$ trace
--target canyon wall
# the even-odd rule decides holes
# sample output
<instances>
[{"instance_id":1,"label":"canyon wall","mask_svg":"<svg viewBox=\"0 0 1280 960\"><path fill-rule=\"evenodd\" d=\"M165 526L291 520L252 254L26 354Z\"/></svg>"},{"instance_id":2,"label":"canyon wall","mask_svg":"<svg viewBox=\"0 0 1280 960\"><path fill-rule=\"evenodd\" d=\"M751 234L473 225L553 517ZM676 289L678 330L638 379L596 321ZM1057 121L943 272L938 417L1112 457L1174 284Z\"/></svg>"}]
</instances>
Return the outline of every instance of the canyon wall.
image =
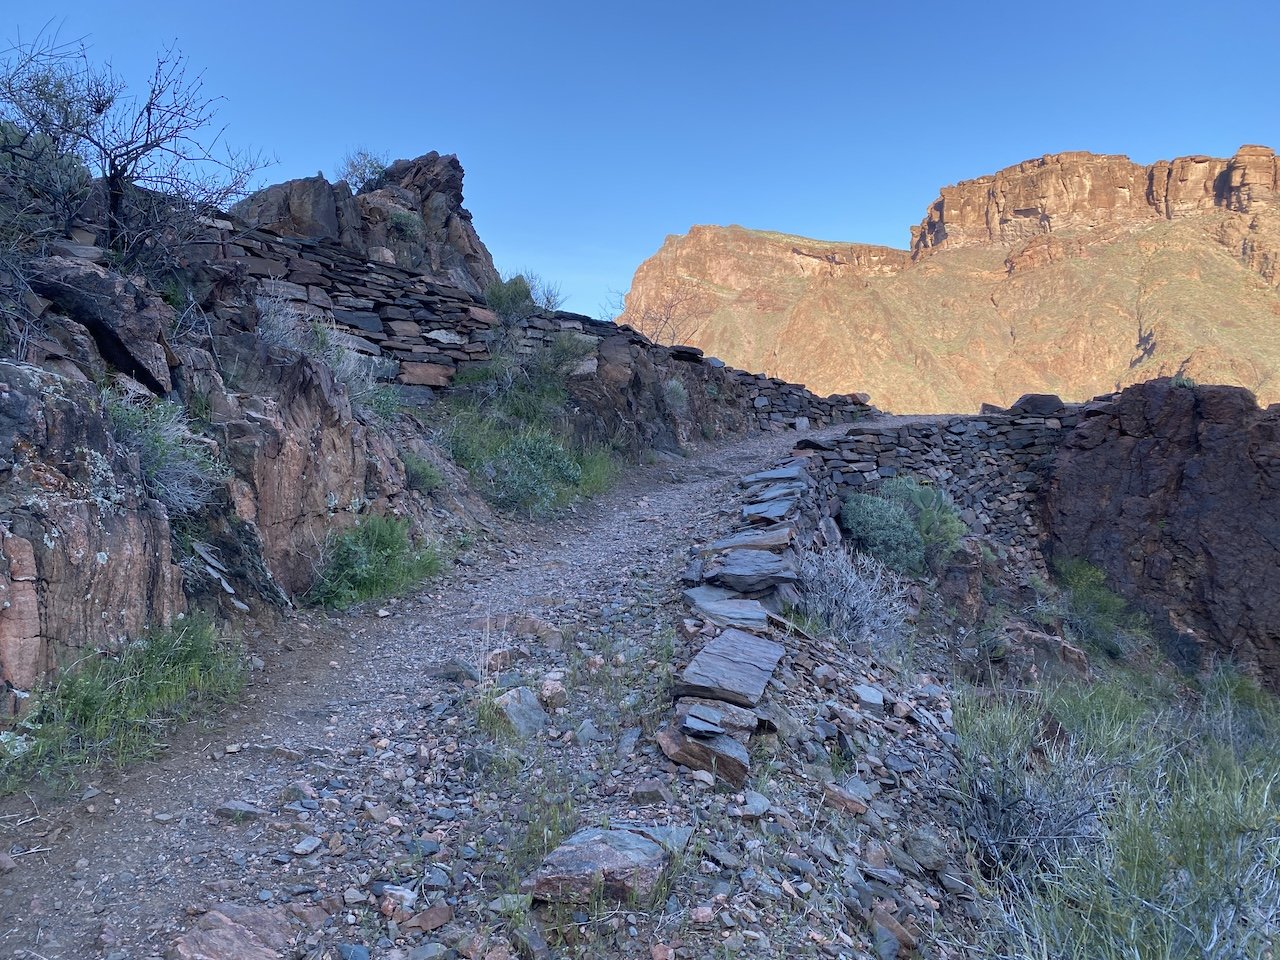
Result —
<instances>
[{"instance_id":1,"label":"canyon wall","mask_svg":"<svg viewBox=\"0 0 1280 960\"><path fill-rule=\"evenodd\" d=\"M1014 165L995 174L944 187L919 226L912 229L912 252L916 257L934 248L1009 244L1054 231L1097 228L1101 225L1177 219L1220 208L1246 214L1274 204L1280 189L1280 161L1269 147L1244 146L1229 160L1194 155L1142 166L1123 156L1072 152L1051 154Z\"/></svg>"},{"instance_id":2,"label":"canyon wall","mask_svg":"<svg viewBox=\"0 0 1280 960\"><path fill-rule=\"evenodd\" d=\"M1276 201L1278 164L1272 149L1247 145L1230 158L1186 157L1142 167L1122 157L1074 153L1050 155L944 189L905 250L813 240L738 227L694 226L686 236L672 237L637 269L621 320L665 342L688 342L739 366L762 370L821 392L855 389L869 393L878 407L904 413L973 412L986 402L1006 405L1025 393L1053 393L1075 402L1145 380L1181 372L1200 381L1242 384L1267 402L1280 398L1280 208Z\"/></svg>"}]
</instances>

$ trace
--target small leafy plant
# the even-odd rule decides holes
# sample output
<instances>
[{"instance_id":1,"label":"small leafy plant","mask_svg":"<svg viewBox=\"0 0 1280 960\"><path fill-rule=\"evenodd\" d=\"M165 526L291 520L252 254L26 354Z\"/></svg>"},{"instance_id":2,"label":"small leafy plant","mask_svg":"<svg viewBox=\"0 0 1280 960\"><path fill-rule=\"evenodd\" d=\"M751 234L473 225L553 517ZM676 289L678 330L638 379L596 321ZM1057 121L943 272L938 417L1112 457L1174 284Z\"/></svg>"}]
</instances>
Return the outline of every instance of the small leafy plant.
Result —
<instances>
[{"instance_id":1,"label":"small leafy plant","mask_svg":"<svg viewBox=\"0 0 1280 960\"><path fill-rule=\"evenodd\" d=\"M371 515L361 519L353 528L330 538L326 551L326 557L316 581L307 596L309 602L321 606L343 609L361 601L400 594L424 579L437 575L443 568L442 551L435 545L416 545L409 538L409 521Z\"/></svg>"}]
</instances>

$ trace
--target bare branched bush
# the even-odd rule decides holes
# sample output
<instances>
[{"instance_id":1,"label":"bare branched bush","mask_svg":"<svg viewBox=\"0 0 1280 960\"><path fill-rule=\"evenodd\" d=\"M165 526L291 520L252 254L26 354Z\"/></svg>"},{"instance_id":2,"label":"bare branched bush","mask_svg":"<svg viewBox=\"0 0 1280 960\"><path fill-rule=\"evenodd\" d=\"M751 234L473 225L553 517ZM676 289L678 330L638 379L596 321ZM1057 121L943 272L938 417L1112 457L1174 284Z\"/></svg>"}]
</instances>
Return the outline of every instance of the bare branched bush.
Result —
<instances>
[{"instance_id":1,"label":"bare branched bush","mask_svg":"<svg viewBox=\"0 0 1280 960\"><path fill-rule=\"evenodd\" d=\"M339 180L346 182L353 193L358 193L367 188L372 188L382 177L391 162L385 153L377 153L362 147L351 150L342 158L336 174Z\"/></svg>"},{"instance_id":2,"label":"bare branched bush","mask_svg":"<svg viewBox=\"0 0 1280 960\"><path fill-rule=\"evenodd\" d=\"M690 345L705 325L712 312L712 303L709 295L684 287L672 287L642 303L633 304L628 301L620 318L657 343L668 345Z\"/></svg>"},{"instance_id":3,"label":"bare branched bush","mask_svg":"<svg viewBox=\"0 0 1280 960\"><path fill-rule=\"evenodd\" d=\"M0 65L0 120L8 125L2 151L39 203L42 213L65 230L94 203L107 243L121 269L168 267L175 250L202 230L206 215L225 208L245 193L252 176L265 165L258 154L227 149L215 121L220 98L205 93L202 73L192 73L184 55L172 46L159 54L147 83L135 94L111 67L92 63L83 44L61 42L56 35L41 33L33 41L11 45Z\"/></svg>"},{"instance_id":4,"label":"bare branched bush","mask_svg":"<svg viewBox=\"0 0 1280 960\"><path fill-rule=\"evenodd\" d=\"M851 555L840 547L805 553L801 563L801 582L804 614L821 623L835 640L854 650L890 650L895 648L904 633L908 609L906 589L902 580L880 562L867 555Z\"/></svg>"},{"instance_id":5,"label":"bare branched bush","mask_svg":"<svg viewBox=\"0 0 1280 960\"><path fill-rule=\"evenodd\" d=\"M962 754L965 777L965 828L987 874L1017 885L1035 882L1040 874L1102 840L1102 811L1111 792L1114 764L1078 745L1071 738L1046 736L1042 717L1016 706L1005 709L990 707L975 715Z\"/></svg>"},{"instance_id":6,"label":"bare branched bush","mask_svg":"<svg viewBox=\"0 0 1280 960\"><path fill-rule=\"evenodd\" d=\"M397 404L394 388L385 382L393 375L393 363L383 358L369 356L344 346L340 341L341 333L333 324L306 317L289 301L279 297L261 296L255 300L259 315L257 336L266 343L296 351L328 367L336 380L345 387L351 404L358 412L383 417L393 413Z\"/></svg>"}]
</instances>

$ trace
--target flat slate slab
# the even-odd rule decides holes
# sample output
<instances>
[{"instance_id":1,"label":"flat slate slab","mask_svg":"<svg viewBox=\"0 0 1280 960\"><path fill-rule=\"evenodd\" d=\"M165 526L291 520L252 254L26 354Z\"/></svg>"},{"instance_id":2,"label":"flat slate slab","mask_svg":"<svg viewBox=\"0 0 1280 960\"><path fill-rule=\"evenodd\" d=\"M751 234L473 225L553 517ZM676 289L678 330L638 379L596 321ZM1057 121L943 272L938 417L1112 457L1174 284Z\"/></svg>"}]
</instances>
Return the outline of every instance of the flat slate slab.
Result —
<instances>
[{"instance_id":1,"label":"flat slate slab","mask_svg":"<svg viewBox=\"0 0 1280 960\"><path fill-rule=\"evenodd\" d=\"M744 599L726 599L694 604L693 611L711 622L723 627L732 627L747 630L765 630L768 624L768 610L756 600Z\"/></svg>"},{"instance_id":2,"label":"flat slate slab","mask_svg":"<svg viewBox=\"0 0 1280 960\"><path fill-rule=\"evenodd\" d=\"M589 828L572 835L546 857L533 875L522 884L522 892L528 893L538 900L561 903L586 903L599 894L610 900L646 903L653 896L670 862L671 854L662 843L632 830Z\"/></svg>"},{"instance_id":3,"label":"flat slate slab","mask_svg":"<svg viewBox=\"0 0 1280 960\"><path fill-rule=\"evenodd\" d=\"M750 708L759 702L772 675L784 652L783 646L772 641L731 627L709 642L693 659L681 674L676 685L675 696L707 697Z\"/></svg>"},{"instance_id":4,"label":"flat slate slab","mask_svg":"<svg viewBox=\"0 0 1280 960\"><path fill-rule=\"evenodd\" d=\"M747 495L748 502L755 503L761 503L800 495L808 489L809 484L794 481L769 485L756 490L749 491Z\"/></svg>"},{"instance_id":5,"label":"flat slate slab","mask_svg":"<svg viewBox=\"0 0 1280 960\"><path fill-rule=\"evenodd\" d=\"M699 586L688 588L683 591L683 597L690 606L696 606L703 603L740 598L740 593L726 588L703 584Z\"/></svg>"},{"instance_id":6,"label":"flat slate slab","mask_svg":"<svg viewBox=\"0 0 1280 960\"><path fill-rule=\"evenodd\" d=\"M798 579L798 572L791 558L757 550L738 549L729 551L719 556L708 568L707 578L724 586L746 593L761 591L785 583L795 583Z\"/></svg>"},{"instance_id":7,"label":"flat slate slab","mask_svg":"<svg viewBox=\"0 0 1280 960\"><path fill-rule=\"evenodd\" d=\"M795 464L788 466L775 468L751 474L742 478L741 485L745 487L760 483L776 482L793 480L798 481L803 480L808 477L808 472L804 464Z\"/></svg>"},{"instance_id":8,"label":"flat slate slab","mask_svg":"<svg viewBox=\"0 0 1280 960\"><path fill-rule=\"evenodd\" d=\"M689 736L679 730L665 729L659 731L655 738L660 748L669 759L695 770L705 770L734 787L739 789L745 784L750 772L750 761L746 747L739 741L725 734L703 737Z\"/></svg>"},{"instance_id":9,"label":"flat slate slab","mask_svg":"<svg viewBox=\"0 0 1280 960\"><path fill-rule=\"evenodd\" d=\"M746 505L742 509L742 516L744 520L755 522L775 522L783 520L793 513L798 503L798 498L784 498L763 503Z\"/></svg>"},{"instance_id":10,"label":"flat slate slab","mask_svg":"<svg viewBox=\"0 0 1280 960\"><path fill-rule=\"evenodd\" d=\"M716 553L736 549L763 550L768 551L783 548L791 544L795 534L795 528L787 523L761 529L749 529L726 537L716 541L704 548L703 553Z\"/></svg>"}]
</instances>

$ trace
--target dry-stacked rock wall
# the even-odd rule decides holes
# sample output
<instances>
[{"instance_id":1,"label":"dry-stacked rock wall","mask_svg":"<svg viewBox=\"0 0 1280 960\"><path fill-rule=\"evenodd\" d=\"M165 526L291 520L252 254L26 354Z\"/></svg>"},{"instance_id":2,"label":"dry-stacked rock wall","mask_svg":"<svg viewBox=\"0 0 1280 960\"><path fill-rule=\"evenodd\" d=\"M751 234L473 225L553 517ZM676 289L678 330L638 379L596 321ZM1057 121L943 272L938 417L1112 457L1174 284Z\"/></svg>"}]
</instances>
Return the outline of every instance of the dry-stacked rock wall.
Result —
<instances>
[{"instance_id":1,"label":"dry-stacked rock wall","mask_svg":"<svg viewBox=\"0 0 1280 960\"><path fill-rule=\"evenodd\" d=\"M1008 411L972 416L888 419L856 425L847 435L830 443L806 442L811 452L810 471L818 483L826 514L836 516L845 497L896 475L911 474L931 481L951 495L971 531L1006 545L1015 560L1041 567L1040 542L1042 538L1041 495L1057 450L1081 417L1081 406L1065 406L1054 397L1027 397Z\"/></svg>"},{"instance_id":2,"label":"dry-stacked rock wall","mask_svg":"<svg viewBox=\"0 0 1280 960\"><path fill-rule=\"evenodd\" d=\"M494 346L506 335L499 317L469 293L392 264L369 262L336 241L282 236L223 220L214 223L215 233L192 252L206 281L228 276L256 283L261 294L286 301L304 315L332 325L343 343L354 349L393 362L395 382L408 387L447 388L459 372L492 359ZM745 419L767 429L851 422L869 410L866 396L854 394L823 397L781 379L735 370L693 348L660 346L629 328L562 311L538 313L519 323L524 349L533 349L567 333L591 343L595 364L617 361L622 351L666 368L673 364L702 370L698 375L725 405L744 408ZM590 361L583 370L595 372Z\"/></svg>"}]
</instances>

